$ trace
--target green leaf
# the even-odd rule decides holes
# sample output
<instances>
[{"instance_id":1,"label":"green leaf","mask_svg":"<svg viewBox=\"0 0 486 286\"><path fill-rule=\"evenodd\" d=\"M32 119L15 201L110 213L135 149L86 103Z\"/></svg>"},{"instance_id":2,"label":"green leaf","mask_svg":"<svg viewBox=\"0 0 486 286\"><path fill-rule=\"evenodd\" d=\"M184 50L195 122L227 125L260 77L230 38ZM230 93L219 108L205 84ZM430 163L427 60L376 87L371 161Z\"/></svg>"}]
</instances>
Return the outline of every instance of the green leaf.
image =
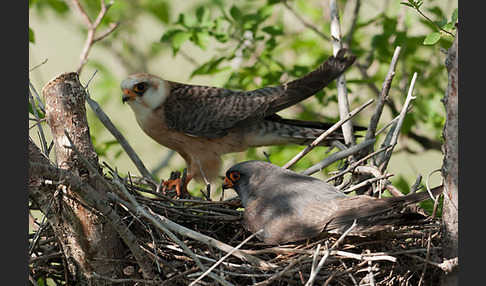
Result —
<instances>
[{"instance_id":1,"label":"green leaf","mask_svg":"<svg viewBox=\"0 0 486 286\"><path fill-rule=\"evenodd\" d=\"M29 42L34 43L35 43L35 36L33 31L29 26L28 30L29 28Z\"/></svg>"},{"instance_id":2,"label":"green leaf","mask_svg":"<svg viewBox=\"0 0 486 286\"><path fill-rule=\"evenodd\" d=\"M433 45L439 41L441 37L441 34L439 32L435 32L426 36L426 37L423 42L424 45Z\"/></svg>"},{"instance_id":3,"label":"green leaf","mask_svg":"<svg viewBox=\"0 0 486 286\"><path fill-rule=\"evenodd\" d=\"M262 31L274 36L281 35L283 34L283 28L280 26L267 26L263 28L262 27Z\"/></svg>"},{"instance_id":4,"label":"green leaf","mask_svg":"<svg viewBox=\"0 0 486 286\"><path fill-rule=\"evenodd\" d=\"M205 50L210 40L210 36L208 32L204 31L200 32L198 32L194 34L194 43L198 46L203 50Z\"/></svg>"},{"instance_id":5,"label":"green leaf","mask_svg":"<svg viewBox=\"0 0 486 286\"><path fill-rule=\"evenodd\" d=\"M407 2L400 2L400 4L413 8L415 7L411 4Z\"/></svg>"},{"instance_id":6,"label":"green leaf","mask_svg":"<svg viewBox=\"0 0 486 286\"><path fill-rule=\"evenodd\" d=\"M61 0L47 0L48 5L56 11L57 13L62 14L66 13L69 9L69 8L65 2Z\"/></svg>"},{"instance_id":7,"label":"green leaf","mask_svg":"<svg viewBox=\"0 0 486 286\"><path fill-rule=\"evenodd\" d=\"M442 29L447 30L449 31L454 29L455 25L454 27L455 23L454 22L450 22L442 26Z\"/></svg>"},{"instance_id":8,"label":"green leaf","mask_svg":"<svg viewBox=\"0 0 486 286\"><path fill-rule=\"evenodd\" d=\"M196 17L197 19L200 23L201 24L207 23L210 19L210 17L209 10L205 7L207 6L201 6L197 8L196 13Z\"/></svg>"},{"instance_id":9,"label":"green leaf","mask_svg":"<svg viewBox=\"0 0 486 286\"><path fill-rule=\"evenodd\" d=\"M196 19L193 17L186 17L185 14L181 13L180 15L179 13L178 22L177 20L176 24L179 24L187 28L190 28L196 24Z\"/></svg>"},{"instance_id":10,"label":"green leaf","mask_svg":"<svg viewBox=\"0 0 486 286\"><path fill-rule=\"evenodd\" d=\"M156 0L152 1L147 1L145 5L143 5L143 8L154 16L159 20L164 23L168 23L169 21L169 12L170 8L168 2L165 0Z\"/></svg>"},{"instance_id":11,"label":"green leaf","mask_svg":"<svg viewBox=\"0 0 486 286\"><path fill-rule=\"evenodd\" d=\"M234 5L230 8L230 14L234 20L239 21L242 17L242 13L239 8Z\"/></svg>"},{"instance_id":12,"label":"green leaf","mask_svg":"<svg viewBox=\"0 0 486 286\"><path fill-rule=\"evenodd\" d=\"M453 12L452 14L451 21L453 23L457 22L458 16L458 8L456 8Z\"/></svg>"},{"instance_id":13,"label":"green leaf","mask_svg":"<svg viewBox=\"0 0 486 286\"><path fill-rule=\"evenodd\" d=\"M201 75L214 74L222 71L228 69L227 67L225 68L218 68L219 64L224 60L227 58L225 57L221 57L219 58L214 58L203 64L193 71L190 77L191 78L195 76L196 75Z\"/></svg>"},{"instance_id":14,"label":"green leaf","mask_svg":"<svg viewBox=\"0 0 486 286\"><path fill-rule=\"evenodd\" d=\"M171 40L173 51L174 56L178 51L184 42L188 40L191 36L191 33L183 31L179 31L172 36Z\"/></svg>"}]
</instances>

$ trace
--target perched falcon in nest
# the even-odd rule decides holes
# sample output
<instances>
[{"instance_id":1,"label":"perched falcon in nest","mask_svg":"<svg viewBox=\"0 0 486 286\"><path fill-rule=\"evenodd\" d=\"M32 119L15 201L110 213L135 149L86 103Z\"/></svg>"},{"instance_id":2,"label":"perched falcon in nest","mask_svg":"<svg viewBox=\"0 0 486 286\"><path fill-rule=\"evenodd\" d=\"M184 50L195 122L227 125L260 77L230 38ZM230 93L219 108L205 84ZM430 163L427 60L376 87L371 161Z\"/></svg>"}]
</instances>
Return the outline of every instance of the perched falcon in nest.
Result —
<instances>
[{"instance_id":1,"label":"perched falcon in nest","mask_svg":"<svg viewBox=\"0 0 486 286\"><path fill-rule=\"evenodd\" d=\"M134 112L137 121L144 132L160 144L176 151L184 158L188 167L187 183L182 187L179 179L165 182L169 188L175 186L178 195L184 192L188 181L193 178L200 179L204 176L209 180L215 179L218 175L221 163L221 155L228 153L245 151L250 147L290 144L309 144L331 125L323 123L284 119L275 114L315 94L343 73L355 60L355 56L347 55L344 49L339 51L335 57L331 56L315 70L300 78L278 86L266 87L250 91L231 90L223 88L192 85L168 81L147 73L132 74L120 83L123 94L122 101L128 103ZM337 134L322 143L327 146L332 140L342 139L342 135Z\"/></svg>"},{"instance_id":2,"label":"perched falcon in nest","mask_svg":"<svg viewBox=\"0 0 486 286\"><path fill-rule=\"evenodd\" d=\"M349 234L358 235L364 235L389 229L393 226L404 225L427 218L420 213L413 211L405 210L407 206L430 198L429 192L419 192L397 197L377 198L365 195L348 196L333 186L321 180L285 169L267 162L253 160L239 163L229 168L224 179L223 188L233 188L237 193L245 210L243 217L243 226L251 232L264 231L256 236L267 244L277 244L315 237L324 232L331 233L344 233L356 219L357 225ZM443 192L443 187L439 186L430 191L434 198Z\"/></svg>"}]
</instances>

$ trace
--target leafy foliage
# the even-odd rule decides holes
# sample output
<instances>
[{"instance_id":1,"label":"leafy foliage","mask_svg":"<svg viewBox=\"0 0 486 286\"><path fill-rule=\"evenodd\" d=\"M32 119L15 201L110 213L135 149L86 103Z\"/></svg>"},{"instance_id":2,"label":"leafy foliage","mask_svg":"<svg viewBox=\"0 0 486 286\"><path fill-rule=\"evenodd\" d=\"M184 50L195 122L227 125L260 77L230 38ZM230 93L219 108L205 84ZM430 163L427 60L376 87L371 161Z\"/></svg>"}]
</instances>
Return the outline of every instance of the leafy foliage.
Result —
<instances>
[{"instance_id":1,"label":"leafy foliage","mask_svg":"<svg viewBox=\"0 0 486 286\"><path fill-rule=\"evenodd\" d=\"M176 9L178 2L169 0L114 1L102 24L117 22L123 23L115 33L96 44L114 54L127 73L148 69L148 63L164 53L171 53L173 57L187 57L187 47L196 47L210 56L204 61L193 61L187 74L191 78L207 76L224 78L224 87L247 90L280 83L306 74L325 60L332 52L330 42L302 23L295 14L326 35L330 34L327 6L323 7L320 1L297 0L287 2L288 6L278 0L256 1L234 1L210 0L185 2L183 9ZM350 23L353 15L345 13L344 2L339 2L341 12L343 37L352 53L358 56L358 61L346 75L347 85L354 106L376 96L372 87L380 90L396 45L403 47L390 94L389 111L391 116L396 116L402 106L411 76L415 71L420 74L415 88L417 96L413 112L406 117L402 132L406 136L417 133L431 141L440 142L444 120L444 113L440 100L444 95L447 83L447 74L443 63L444 57L440 50L448 48L452 43L458 17L457 8L450 12L441 1L407 1L392 3L381 11L381 0L373 4L375 14L367 14L361 9L354 24ZM288 111L294 118L319 121L338 121L335 85L331 84L329 88ZM283 164L302 149L298 146L275 146L261 149L251 149L245 153L245 159L266 159L262 151L268 152L273 163ZM30 12L45 16L48 9L70 22L67 17L70 7L62 0L29 0ZM117 92L119 79L99 61L91 60L89 65L98 70L102 76L98 77L97 88L108 94ZM149 18L162 26L158 41L140 44L133 39L143 18ZM324 154L318 151L308 155L296 165L296 169L303 169L321 160ZM95 18L99 10L101 0L80 0L91 19ZM102 159L111 148L120 148L116 143L109 140L95 143ZM29 27L29 41L35 45L34 27ZM366 126L368 117L357 118L356 123ZM91 130L95 136L103 127L95 125ZM404 20L397 17L399 9L404 9ZM86 28L79 25L80 33L85 33ZM361 73L359 66L368 72L366 76ZM116 100L107 96L101 101ZM336 164L325 171L331 171L336 168Z\"/></svg>"}]
</instances>

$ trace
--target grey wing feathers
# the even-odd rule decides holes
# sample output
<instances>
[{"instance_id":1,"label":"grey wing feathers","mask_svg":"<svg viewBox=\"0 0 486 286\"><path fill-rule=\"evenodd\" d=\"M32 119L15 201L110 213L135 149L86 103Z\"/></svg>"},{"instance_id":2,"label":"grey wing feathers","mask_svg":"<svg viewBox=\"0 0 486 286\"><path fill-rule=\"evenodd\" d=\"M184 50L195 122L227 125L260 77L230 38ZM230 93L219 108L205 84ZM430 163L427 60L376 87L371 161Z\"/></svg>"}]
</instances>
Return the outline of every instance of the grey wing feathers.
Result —
<instances>
[{"instance_id":1,"label":"grey wing feathers","mask_svg":"<svg viewBox=\"0 0 486 286\"><path fill-rule=\"evenodd\" d=\"M258 93L230 90L222 88L190 85L174 83L170 82L171 93L164 105L167 127L193 135L209 138L217 138L226 135L229 129L238 126L242 121L262 119L269 99L264 93Z\"/></svg>"}]
</instances>

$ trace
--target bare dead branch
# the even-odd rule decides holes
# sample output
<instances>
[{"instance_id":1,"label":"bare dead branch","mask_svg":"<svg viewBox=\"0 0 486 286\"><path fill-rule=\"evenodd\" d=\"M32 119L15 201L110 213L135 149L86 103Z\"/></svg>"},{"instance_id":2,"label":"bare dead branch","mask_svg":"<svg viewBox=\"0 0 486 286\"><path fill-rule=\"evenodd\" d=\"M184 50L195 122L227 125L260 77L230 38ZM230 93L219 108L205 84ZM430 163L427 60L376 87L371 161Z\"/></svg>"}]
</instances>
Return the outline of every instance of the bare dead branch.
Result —
<instances>
[{"instance_id":1,"label":"bare dead branch","mask_svg":"<svg viewBox=\"0 0 486 286\"><path fill-rule=\"evenodd\" d=\"M100 10L94 22L90 19L86 12L79 1L80 0L71 0L80 13L87 28L88 29L87 36L84 46L80 55L80 62L76 71L79 75L87 62L89 53L94 43L103 39L109 35L118 27L119 23L114 23L110 24L109 28L100 35L99 36L95 36L96 31L109 9L113 3L106 4L105 0L101 0L101 5Z\"/></svg>"},{"instance_id":2,"label":"bare dead branch","mask_svg":"<svg viewBox=\"0 0 486 286\"><path fill-rule=\"evenodd\" d=\"M323 169L336 161L357 153L365 148L370 146L375 143L376 139L371 139L358 144L341 151L332 154L321 161L300 173L306 175L311 175Z\"/></svg>"},{"instance_id":3,"label":"bare dead branch","mask_svg":"<svg viewBox=\"0 0 486 286\"><path fill-rule=\"evenodd\" d=\"M333 51L333 55L336 56L338 52L342 49L340 24L339 17L339 13L336 0L330 0L331 35L331 39ZM336 80L338 99L338 103L340 118L346 118L349 114L349 104L345 76L344 74L341 74ZM342 128L344 140L347 146L352 146L356 144L354 135L352 122L349 121L343 124L341 128Z\"/></svg>"},{"instance_id":4,"label":"bare dead branch","mask_svg":"<svg viewBox=\"0 0 486 286\"><path fill-rule=\"evenodd\" d=\"M402 125L409 106L411 101L415 99L415 96L413 96L413 91L417 77L417 73L415 72L412 78L406 99L403 107L400 113L400 116L394 128L390 130L391 138L389 143L385 141L382 146L385 144L392 147L385 153L383 157L378 157L378 161L377 164L383 172L386 168L391 157L393 150L397 143L400 130Z\"/></svg>"},{"instance_id":5,"label":"bare dead branch","mask_svg":"<svg viewBox=\"0 0 486 286\"><path fill-rule=\"evenodd\" d=\"M327 130L324 132L302 151L295 156L287 163L282 167L287 169L293 165L314 148L323 140L329 135L336 130L343 124L349 120L373 102L372 98L365 103L351 112L349 114L346 118L342 118L341 120L337 122Z\"/></svg>"},{"instance_id":6,"label":"bare dead branch","mask_svg":"<svg viewBox=\"0 0 486 286\"><path fill-rule=\"evenodd\" d=\"M374 138L378 124L380 118L386 101L388 100L388 96L392 81L394 76L397 63L401 48L399 45L395 49L390 65L388 72L386 76L376 105L375 110L370 120L370 124L369 124L365 138L368 139Z\"/></svg>"}]
</instances>

